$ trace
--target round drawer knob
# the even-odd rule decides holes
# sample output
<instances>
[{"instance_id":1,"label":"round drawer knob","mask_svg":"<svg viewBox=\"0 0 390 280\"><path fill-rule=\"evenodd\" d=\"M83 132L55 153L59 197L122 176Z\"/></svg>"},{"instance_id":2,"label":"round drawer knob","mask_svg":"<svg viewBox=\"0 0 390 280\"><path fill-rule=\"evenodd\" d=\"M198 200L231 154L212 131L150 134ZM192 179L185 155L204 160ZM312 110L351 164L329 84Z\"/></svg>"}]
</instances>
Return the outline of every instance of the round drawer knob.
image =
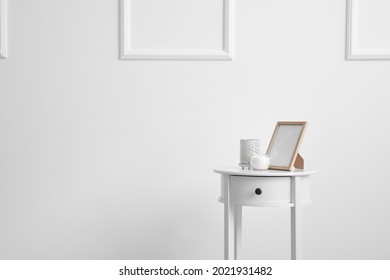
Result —
<instances>
[{"instance_id":1,"label":"round drawer knob","mask_svg":"<svg viewBox=\"0 0 390 280\"><path fill-rule=\"evenodd\" d=\"M259 188L258 187L255 191L256 196L257 195L261 195L262 194L262 190Z\"/></svg>"}]
</instances>

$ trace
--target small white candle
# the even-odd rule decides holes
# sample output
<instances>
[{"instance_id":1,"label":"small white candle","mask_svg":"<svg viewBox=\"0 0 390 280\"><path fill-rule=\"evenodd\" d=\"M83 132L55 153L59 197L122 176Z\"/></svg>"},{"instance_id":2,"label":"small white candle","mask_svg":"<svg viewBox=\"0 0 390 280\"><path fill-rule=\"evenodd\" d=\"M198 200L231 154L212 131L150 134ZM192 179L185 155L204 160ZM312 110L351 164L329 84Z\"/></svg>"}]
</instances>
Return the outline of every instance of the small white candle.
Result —
<instances>
[{"instance_id":1,"label":"small white candle","mask_svg":"<svg viewBox=\"0 0 390 280\"><path fill-rule=\"evenodd\" d=\"M251 157L250 162L251 167L256 170L268 170L270 162L270 158L265 154L258 154Z\"/></svg>"}]
</instances>

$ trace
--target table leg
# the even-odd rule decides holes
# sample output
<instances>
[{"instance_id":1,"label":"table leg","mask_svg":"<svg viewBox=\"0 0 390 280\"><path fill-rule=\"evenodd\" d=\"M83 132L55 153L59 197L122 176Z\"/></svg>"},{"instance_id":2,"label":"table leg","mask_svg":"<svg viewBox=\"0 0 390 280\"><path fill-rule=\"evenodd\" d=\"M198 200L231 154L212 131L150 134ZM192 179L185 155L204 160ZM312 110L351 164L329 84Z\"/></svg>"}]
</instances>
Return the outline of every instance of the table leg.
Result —
<instances>
[{"instance_id":1,"label":"table leg","mask_svg":"<svg viewBox=\"0 0 390 280\"><path fill-rule=\"evenodd\" d=\"M237 260L241 259L242 255L241 256L242 238L242 205L235 205L234 222L234 259Z\"/></svg>"},{"instance_id":2,"label":"table leg","mask_svg":"<svg viewBox=\"0 0 390 280\"><path fill-rule=\"evenodd\" d=\"M292 177L292 196L294 205L291 209L291 259L294 260L303 259L302 237L301 230L302 226L301 205L300 206L301 199L301 195L299 186L297 186L299 179L300 178Z\"/></svg>"},{"instance_id":3,"label":"table leg","mask_svg":"<svg viewBox=\"0 0 390 280\"><path fill-rule=\"evenodd\" d=\"M226 260L233 259L235 246L234 243L234 217L235 211L234 204L230 202L229 179L229 175L224 175L222 178L222 184L224 195L224 259Z\"/></svg>"}]
</instances>

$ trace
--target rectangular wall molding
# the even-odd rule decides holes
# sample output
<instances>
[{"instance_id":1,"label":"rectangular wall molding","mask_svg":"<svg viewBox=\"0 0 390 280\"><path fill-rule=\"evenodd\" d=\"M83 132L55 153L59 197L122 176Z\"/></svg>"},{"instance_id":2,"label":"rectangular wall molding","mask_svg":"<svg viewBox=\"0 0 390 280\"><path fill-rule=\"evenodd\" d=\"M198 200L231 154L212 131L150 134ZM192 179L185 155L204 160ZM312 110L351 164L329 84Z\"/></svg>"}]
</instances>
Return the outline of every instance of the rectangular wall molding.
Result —
<instances>
[{"instance_id":1,"label":"rectangular wall molding","mask_svg":"<svg viewBox=\"0 0 390 280\"><path fill-rule=\"evenodd\" d=\"M385 31L385 27L390 28L390 1L382 0L347 0L346 44L346 60L390 60L390 33Z\"/></svg>"},{"instance_id":2,"label":"rectangular wall molding","mask_svg":"<svg viewBox=\"0 0 390 280\"><path fill-rule=\"evenodd\" d=\"M134 47L135 44L132 32L135 30L141 34L145 25L139 23L141 17L137 14L138 25L133 17L137 12L134 7L135 1L143 1L141 0L120 0L120 59L139 60L232 60L233 56L233 4L234 0L220 0L223 5L221 5L223 11L218 11L214 18L221 17L222 24L220 29L215 23L212 30L217 30L216 33L220 30L220 34L212 35L207 38L214 42L216 37L220 38L221 43L221 47L203 48L196 46L184 47L182 46L165 48L161 48L158 44L146 47L138 47ZM203 0L203 4L195 0L191 5L204 5L208 2ZM183 26L178 24L170 26L178 29L182 32ZM175 1L170 0L167 9L171 9L172 5ZM191 27L196 26L197 22L187 22ZM172 41L168 37L164 40L172 45ZM150 32L152 37L154 33L158 34L158 30ZM212 43L208 42L200 42L206 45ZM144 23L151 25L148 21ZM208 9L202 6L201 9ZM179 5L181 0L177 0ZM159 13L165 12L163 11L157 11ZM156 13L156 10L150 12ZM166 1L164 0L155 0L158 1ZM168 32L176 32L174 30ZM158 25L156 28L160 28Z\"/></svg>"},{"instance_id":3,"label":"rectangular wall molding","mask_svg":"<svg viewBox=\"0 0 390 280\"><path fill-rule=\"evenodd\" d=\"M0 0L0 58L6 58L7 56L7 0Z\"/></svg>"}]
</instances>

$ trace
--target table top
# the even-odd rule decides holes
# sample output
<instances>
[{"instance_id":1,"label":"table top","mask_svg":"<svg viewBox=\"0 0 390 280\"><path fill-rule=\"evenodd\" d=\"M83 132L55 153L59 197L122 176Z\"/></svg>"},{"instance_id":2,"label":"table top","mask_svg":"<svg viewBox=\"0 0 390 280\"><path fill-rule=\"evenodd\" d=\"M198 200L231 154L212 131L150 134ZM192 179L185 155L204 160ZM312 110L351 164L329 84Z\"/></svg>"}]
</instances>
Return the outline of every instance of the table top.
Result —
<instances>
[{"instance_id":1,"label":"table top","mask_svg":"<svg viewBox=\"0 0 390 280\"><path fill-rule=\"evenodd\" d=\"M229 175L242 176L265 177L291 177L306 176L311 175L317 173L317 171L315 170L299 170L289 171L271 170L267 170L263 171L250 169L249 171L248 168L242 169L241 167L237 166L231 166L229 167L222 167L214 169L215 174L216 173Z\"/></svg>"}]
</instances>

